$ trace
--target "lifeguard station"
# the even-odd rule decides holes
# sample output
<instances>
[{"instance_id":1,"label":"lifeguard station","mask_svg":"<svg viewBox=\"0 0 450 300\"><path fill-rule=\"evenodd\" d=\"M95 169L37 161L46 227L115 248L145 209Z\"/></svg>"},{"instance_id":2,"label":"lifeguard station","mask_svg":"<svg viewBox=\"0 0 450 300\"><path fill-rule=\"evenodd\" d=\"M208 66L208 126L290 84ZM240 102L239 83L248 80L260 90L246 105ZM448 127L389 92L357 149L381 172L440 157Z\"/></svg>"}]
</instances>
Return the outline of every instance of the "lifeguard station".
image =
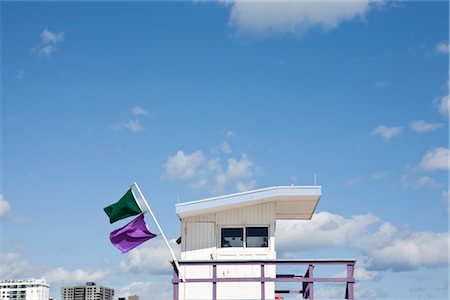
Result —
<instances>
[{"instance_id":1,"label":"lifeguard station","mask_svg":"<svg viewBox=\"0 0 450 300\"><path fill-rule=\"evenodd\" d=\"M342 298L353 300L353 272L355 260L277 260L275 248L276 220L310 220L321 196L321 186L279 186L177 204L176 212L181 222L181 249L180 272L174 267L173 288L173 300L275 299L275 294L294 293L302 294L304 299L314 299L314 282L346 282L346 287ZM348 275L343 278L315 278L313 272L316 265L345 265ZM302 275L289 274L281 275L276 272L277 265L305 266ZM275 290L275 282L291 282L298 283L298 290Z\"/></svg>"}]
</instances>

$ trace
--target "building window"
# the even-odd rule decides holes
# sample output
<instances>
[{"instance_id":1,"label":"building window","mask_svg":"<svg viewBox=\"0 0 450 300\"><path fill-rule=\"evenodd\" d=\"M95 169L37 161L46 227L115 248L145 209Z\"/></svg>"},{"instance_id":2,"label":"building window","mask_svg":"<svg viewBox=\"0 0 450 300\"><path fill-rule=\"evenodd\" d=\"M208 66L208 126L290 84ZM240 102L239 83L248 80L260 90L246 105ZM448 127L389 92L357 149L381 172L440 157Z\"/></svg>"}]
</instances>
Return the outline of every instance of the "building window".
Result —
<instances>
[{"instance_id":1,"label":"building window","mask_svg":"<svg viewBox=\"0 0 450 300\"><path fill-rule=\"evenodd\" d=\"M247 227L243 228L221 228L221 248L232 247L261 248L268 247L268 227Z\"/></svg>"},{"instance_id":2,"label":"building window","mask_svg":"<svg viewBox=\"0 0 450 300\"><path fill-rule=\"evenodd\" d=\"M221 231L221 247L243 247L243 228L222 228Z\"/></svg>"},{"instance_id":3,"label":"building window","mask_svg":"<svg viewBox=\"0 0 450 300\"><path fill-rule=\"evenodd\" d=\"M246 227L246 247L268 247L268 227Z\"/></svg>"}]
</instances>

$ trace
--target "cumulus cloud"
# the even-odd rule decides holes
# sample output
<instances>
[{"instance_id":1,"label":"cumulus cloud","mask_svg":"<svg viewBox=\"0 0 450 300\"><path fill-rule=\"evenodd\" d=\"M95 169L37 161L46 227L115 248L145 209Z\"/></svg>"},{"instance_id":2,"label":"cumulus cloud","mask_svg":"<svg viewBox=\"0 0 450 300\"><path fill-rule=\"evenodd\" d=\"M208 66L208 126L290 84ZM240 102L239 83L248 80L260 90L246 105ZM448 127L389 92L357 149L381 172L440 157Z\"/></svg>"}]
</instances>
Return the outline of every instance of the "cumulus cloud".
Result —
<instances>
[{"instance_id":1,"label":"cumulus cloud","mask_svg":"<svg viewBox=\"0 0 450 300\"><path fill-rule=\"evenodd\" d=\"M169 179L188 180L198 176L204 166L206 159L202 152L198 150L190 154L186 154L180 149L174 156L170 156L164 166L165 174L164 172L163 177Z\"/></svg>"},{"instance_id":2,"label":"cumulus cloud","mask_svg":"<svg viewBox=\"0 0 450 300\"><path fill-rule=\"evenodd\" d=\"M390 222L384 222L379 218L373 215L359 215L348 218L326 212L321 212L314 215L310 221L278 221L277 226L277 251L282 257L300 251L308 251L343 246L360 253L363 257L362 261L364 270L360 270L360 275L371 280L379 275L371 271L390 270L397 271L414 270L423 267L427 268L442 267L448 265L448 233L431 232L423 231L417 232L406 230L400 230Z\"/></svg>"},{"instance_id":3,"label":"cumulus cloud","mask_svg":"<svg viewBox=\"0 0 450 300\"><path fill-rule=\"evenodd\" d=\"M41 40L40 44L33 48L32 47L32 52L42 56L49 56L57 50L57 44L63 41L64 39L64 32L55 33L50 31L46 28L41 33Z\"/></svg>"},{"instance_id":4,"label":"cumulus cloud","mask_svg":"<svg viewBox=\"0 0 450 300\"><path fill-rule=\"evenodd\" d=\"M285 34L292 34L296 35L301 34L314 27L318 27L327 30L335 28L344 21L349 21L355 19L363 19L375 2L367 0L353 1L345 2L330 0L324 2L310 1L284 1L280 2L268 1L237 1L224 1L231 6L229 24L239 33L249 33L255 35L261 36Z\"/></svg>"},{"instance_id":5,"label":"cumulus cloud","mask_svg":"<svg viewBox=\"0 0 450 300\"><path fill-rule=\"evenodd\" d=\"M416 121L412 121L410 125L412 130L419 133L427 132L436 130L442 127L443 127L444 124L442 123L429 123L423 120L414 120Z\"/></svg>"},{"instance_id":6,"label":"cumulus cloud","mask_svg":"<svg viewBox=\"0 0 450 300\"><path fill-rule=\"evenodd\" d=\"M256 184L254 177L257 172L257 168L253 162L245 153L239 158L232 157L227 159L225 165L222 164L222 160L218 157L207 158L200 150L187 154L180 150L173 156L169 156L164 166L164 172L162 176L164 179L175 180L180 180L188 182L189 186L196 189L201 188L207 188L214 193L223 193L228 187L232 187L237 191L245 191L254 188ZM232 150L227 147L221 150L225 153L230 154Z\"/></svg>"},{"instance_id":7,"label":"cumulus cloud","mask_svg":"<svg viewBox=\"0 0 450 300\"><path fill-rule=\"evenodd\" d=\"M0 278L22 279L31 277L44 278L49 282L54 283L64 283L71 282L76 283L80 282L93 281L105 278L110 272L106 270L87 270L79 269L68 271L61 267L57 268L45 268L30 264L17 253L0 253Z\"/></svg>"},{"instance_id":8,"label":"cumulus cloud","mask_svg":"<svg viewBox=\"0 0 450 300\"><path fill-rule=\"evenodd\" d=\"M165 243L163 240L156 240L149 243L143 244L142 246L134 249L127 254L127 259L120 262L119 267L122 272L128 272L138 274L161 275L165 274L167 275L172 274L172 267L170 263L173 259L169 252ZM169 241L174 252L178 259L180 255L180 247L174 240Z\"/></svg>"},{"instance_id":9,"label":"cumulus cloud","mask_svg":"<svg viewBox=\"0 0 450 300\"><path fill-rule=\"evenodd\" d=\"M368 258L368 262L373 270L388 270L399 271L412 270L424 267L432 268L446 266L448 263L448 233L418 232L398 231L396 227L388 223L384 223L376 234L364 236L364 241L359 240L362 245L362 249Z\"/></svg>"},{"instance_id":10,"label":"cumulus cloud","mask_svg":"<svg viewBox=\"0 0 450 300\"><path fill-rule=\"evenodd\" d=\"M172 299L172 286L169 278L165 278L162 280L156 280L158 281L153 280L150 282L134 282L120 289L119 296L127 297L133 295L139 295L141 299Z\"/></svg>"},{"instance_id":11,"label":"cumulus cloud","mask_svg":"<svg viewBox=\"0 0 450 300\"><path fill-rule=\"evenodd\" d=\"M0 269L0 278L4 279L5 278L10 278L14 279L23 277L25 278L30 276L34 274L32 267L29 263L24 260L16 253L0 253L0 262L1 260Z\"/></svg>"},{"instance_id":12,"label":"cumulus cloud","mask_svg":"<svg viewBox=\"0 0 450 300\"><path fill-rule=\"evenodd\" d=\"M439 42L436 46L436 52L440 54L448 54L449 52L449 43L445 42Z\"/></svg>"},{"instance_id":13,"label":"cumulus cloud","mask_svg":"<svg viewBox=\"0 0 450 300\"><path fill-rule=\"evenodd\" d=\"M312 219L308 221L291 221L289 220L277 222L277 251L284 252L317 250L323 248L336 247L349 243L366 232L371 225L381 221L378 217L369 214L365 215L357 215L347 219L345 217L327 212L320 212L313 215Z\"/></svg>"},{"instance_id":14,"label":"cumulus cloud","mask_svg":"<svg viewBox=\"0 0 450 300\"><path fill-rule=\"evenodd\" d=\"M0 195L0 219L4 218L8 215L10 210L10 206L9 202L5 199L3 195Z\"/></svg>"},{"instance_id":15,"label":"cumulus cloud","mask_svg":"<svg viewBox=\"0 0 450 300\"><path fill-rule=\"evenodd\" d=\"M139 106L134 106L134 107L130 109L130 110L132 114L137 116L142 115L148 115L148 112L143 108Z\"/></svg>"},{"instance_id":16,"label":"cumulus cloud","mask_svg":"<svg viewBox=\"0 0 450 300\"><path fill-rule=\"evenodd\" d=\"M443 169L443 170L448 169L449 165L449 149L447 148L439 147L430 150L425 154L421 161L419 165L419 168L423 170L428 171Z\"/></svg>"},{"instance_id":17,"label":"cumulus cloud","mask_svg":"<svg viewBox=\"0 0 450 300\"><path fill-rule=\"evenodd\" d=\"M66 270L61 267L49 270L42 275L43 278L52 283L69 283L67 282L77 283L91 281L96 281L105 278L110 272L106 270L89 270L77 269L70 271Z\"/></svg>"},{"instance_id":18,"label":"cumulus cloud","mask_svg":"<svg viewBox=\"0 0 450 300\"><path fill-rule=\"evenodd\" d=\"M399 127L395 126L389 127L382 125L375 127L372 132L372 135L378 135L382 137L385 141L388 141L393 138L400 135L401 131L402 131L402 127Z\"/></svg>"}]
</instances>

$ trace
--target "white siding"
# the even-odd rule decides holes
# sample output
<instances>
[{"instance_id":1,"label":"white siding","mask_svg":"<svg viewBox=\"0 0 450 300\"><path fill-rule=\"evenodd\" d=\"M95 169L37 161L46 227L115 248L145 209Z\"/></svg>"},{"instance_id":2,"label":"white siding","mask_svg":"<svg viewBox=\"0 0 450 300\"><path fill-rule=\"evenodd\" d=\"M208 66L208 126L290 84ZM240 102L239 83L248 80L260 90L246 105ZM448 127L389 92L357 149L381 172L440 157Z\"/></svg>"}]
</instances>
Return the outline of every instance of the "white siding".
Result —
<instances>
[{"instance_id":1,"label":"white siding","mask_svg":"<svg viewBox=\"0 0 450 300\"><path fill-rule=\"evenodd\" d=\"M217 225L267 225L275 223L276 211L275 207L275 203L269 203L265 204L262 204L235 209L228 210L216 213L216 221Z\"/></svg>"},{"instance_id":2,"label":"white siding","mask_svg":"<svg viewBox=\"0 0 450 300\"><path fill-rule=\"evenodd\" d=\"M186 218L182 219L182 260L208 260L212 259L225 260L243 259L247 260L258 259L276 259L274 235L276 219L276 203L266 203L241 208L231 209L219 212ZM220 248L220 232L222 227L234 227L256 226L267 226L269 230L269 247L265 248ZM218 299L258 299L260 292L260 283L221 283L217 285ZM226 278L237 277L260 277L260 266L218 266L217 271L218 277ZM180 293L181 299L211 299L212 284L180 284ZM212 272L211 267L191 267L181 270L187 278L211 278ZM266 283L266 299L274 298L274 283ZM275 266L267 266L265 272L267 277L274 277L276 273Z\"/></svg>"}]
</instances>

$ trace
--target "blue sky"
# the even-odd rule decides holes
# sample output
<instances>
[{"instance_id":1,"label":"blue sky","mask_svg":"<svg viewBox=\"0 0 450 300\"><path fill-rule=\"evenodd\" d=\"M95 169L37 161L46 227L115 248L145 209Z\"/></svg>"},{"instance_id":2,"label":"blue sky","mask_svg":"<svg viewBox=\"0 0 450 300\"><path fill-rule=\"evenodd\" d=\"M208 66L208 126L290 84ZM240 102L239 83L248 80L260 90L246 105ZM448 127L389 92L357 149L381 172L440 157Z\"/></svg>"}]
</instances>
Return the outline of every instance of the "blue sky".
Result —
<instances>
[{"instance_id":1,"label":"blue sky","mask_svg":"<svg viewBox=\"0 0 450 300\"><path fill-rule=\"evenodd\" d=\"M278 257L356 257L359 267L357 292L360 299L417 299L427 297L446 299L448 287L448 118L449 8L447 2L362 2L314 5L302 2L287 4L236 2L34 3L1 2L2 56L2 196L0 200L2 278L45 277L52 285L51 293L59 298L59 287L91 280L116 288L117 296L132 294L168 296L170 266L155 262L169 259L159 237L123 256L109 244L108 235L116 227L109 224L101 208L119 199L133 181L137 180L170 239L179 237L179 222L175 214L175 203L234 192L277 185L312 185L316 173L318 182L324 189L314 220L298 224L281 224L280 241L298 240L302 243L279 242ZM324 288L319 296L328 300L334 291ZM331 234L322 229L332 224ZM306 232L315 232L313 240Z\"/></svg>"}]
</instances>

